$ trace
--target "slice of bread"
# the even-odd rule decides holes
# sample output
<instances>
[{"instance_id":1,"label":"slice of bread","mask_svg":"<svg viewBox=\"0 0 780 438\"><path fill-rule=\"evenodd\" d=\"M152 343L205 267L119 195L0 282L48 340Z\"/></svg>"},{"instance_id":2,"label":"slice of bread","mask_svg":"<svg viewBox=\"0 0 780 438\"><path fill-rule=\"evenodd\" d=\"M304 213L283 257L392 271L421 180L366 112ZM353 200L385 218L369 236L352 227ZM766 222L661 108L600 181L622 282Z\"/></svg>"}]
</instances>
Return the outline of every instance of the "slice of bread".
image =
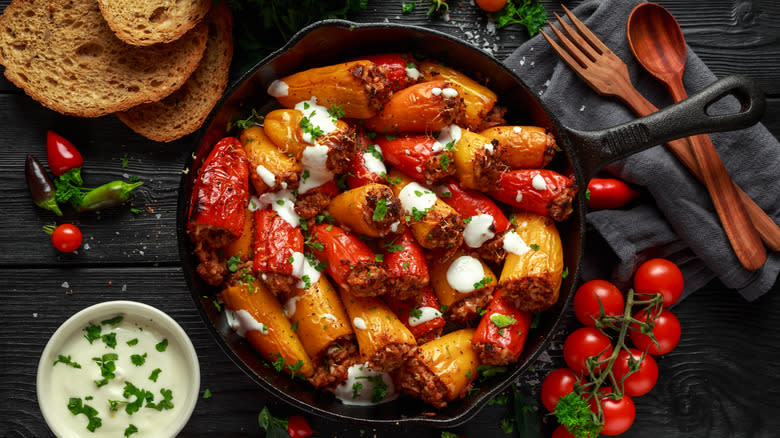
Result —
<instances>
[{"instance_id":1,"label":"slice of bread","mask_svg":"<svg viewBox=\"0 0 780 438\"><path fill-rule=\"evenodd\" d=\"M131 46L118 39L103 18L96 0L13 0L0 17L0 63L6 67L5 76L29 95L47 107L64 114L86 117L94 117L125 110L143 103L157 101L169 95L181 86L197 67L205 49L207 36L205 23L199 25L176 42L145 47Z\"/></svg>"},{"instance_id":2,"label":"slice of bread","mask_svg":"<svg viewBox=\"0 0 780 438\"><path fill-rule=\"evenodd\" d=\"M200 127L224 92L228 81L228 73L233 51L232 32L232 16L226 2L222 1L220 5L211 9L204 21L208 28L208 41L204 56L198 68L182 87L162 101L144 104L123 112L117 112L118 118L136 132L150 139L162 142L169 142L195 131Z\"/></svg>"},{"instance_id":3,"label":"slice of bread","mask_svg":"<svg viewBox=\"0 0 780 438\"><path fill-rule=\"evenodd\" d=\"M111 28L119 38L129 44L143 46L159 43L167 43L178 39L200 22L211 6L211 0L97 0L103 15Z\"/></svg>"}]
</instances>

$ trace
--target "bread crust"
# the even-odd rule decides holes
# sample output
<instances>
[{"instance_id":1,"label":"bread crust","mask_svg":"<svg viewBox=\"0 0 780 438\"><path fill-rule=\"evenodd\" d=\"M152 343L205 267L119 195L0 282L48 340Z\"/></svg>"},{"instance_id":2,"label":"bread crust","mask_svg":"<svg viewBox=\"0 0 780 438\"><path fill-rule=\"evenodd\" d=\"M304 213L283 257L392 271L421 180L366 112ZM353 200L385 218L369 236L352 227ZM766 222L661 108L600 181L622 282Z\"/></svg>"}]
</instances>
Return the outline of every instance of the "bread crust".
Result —
<instances>
[{"instance_id":1,"label":"bread crust","mask_svg":"<svg viewBox=\"0 0 780 438\"><path fill-rule=\"evenodd\" d=\"M205 17L211 6L212 0L187 0L183 1L161 0L98 0L99 6L103 16L118 38L129 44L140 46L146 46L158 43L167 43L177 40L194 27Z\"/></svg>"},{"instance_id":2,"label":"bread crust","mask_svg":"<svg viewBox=\"0 0 780 438\"><path fill-rule=\"evenodd\" d=\"M174 43L142 47L130 46L118 39L103 18L97 3L89 0L14 0L0 17L0 64L5 66L5 76L34 99L51 109L64 114L85 117L95 117L128 109L141 104L160 100L177 90L196 69L205 51L207 36L206 25L200 24Z\"/></svg>"},{"instance_id":3,"label":"bread crust","mask_svg":"<svg viewBox=\"0 0 780 438\"><path fill-rule=\"evenodd\" d=\"M159 102L147 103L116 114L120 120L136 132L150 139L161 142L169 142L196 131L203 123L215 105L219 100L227 85L229 69L233 52L232 29L232 16L229 8L224 1L209 12L203 23L208 27L208 40L203 58L199 66L182 87L169 96Z\"/></svg>"}]
</instances>

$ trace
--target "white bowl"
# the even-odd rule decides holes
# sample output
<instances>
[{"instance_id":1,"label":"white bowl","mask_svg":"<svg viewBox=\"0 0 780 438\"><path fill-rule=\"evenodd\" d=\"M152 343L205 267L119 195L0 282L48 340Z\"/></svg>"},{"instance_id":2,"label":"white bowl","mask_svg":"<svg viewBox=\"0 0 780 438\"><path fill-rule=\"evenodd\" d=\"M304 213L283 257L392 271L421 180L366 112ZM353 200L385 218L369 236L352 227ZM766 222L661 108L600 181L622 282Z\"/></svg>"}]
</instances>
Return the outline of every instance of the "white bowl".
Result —
<instances>
[{"instance_id":1,"label":"white bowl","mask_svg":"<svg viewBox=\"0 0 780 438\"><path fill-rule=\"evenodd\" d=\"M102 321L118 315L125 317L127 322L136 321L148 328L146 333L156 333L168 340L168 348L165 352L178 353L180 364L178 372L170 374L180 377L181 387L169 388L173 390L174 409L160 412L145 407L157 423L153 426L145 422L140 411L129 417L140 430L132 438L147 436L164 438L176 436L189 420L198 399L200 384L200 374L198 358L191 341L180 325L164 312L145 304L131 301L110 301L91 306L80 311L63 323L50 338L42 354L38 365L36 386L39 406L49 427L57 437L64 438L88 436L98 437L119 425L105 407L96 408L100 412L104 426L91 433L85 427L86 415L74 415L68 409L68 398L85 396L90 391L100 391L96 385L76 386L69 382L63 382L62 372L80 373L84 372L100 374L100 368L88 358L79 362L82 368L78 369L54 363L60 354L69 355L64 349L71 338L82 337L84 328L92 323L98 324ZM121 389L112 389L111 385L123 384L124 372L118 359L117 376L111 384L106 386L103 394L121 398ZM157 353L151 350L149 365L144 371L151 370L152 360ZM74 420L77 416L83 424L74 431ZM140 388L146 385L157 385L145 381L133 383ZM104 346L106 354L118 351ZM59 394L53 393L55 387L64 390ZM84 349L93 349L93 345L88 345L85 340ZM137 370L131 365L127 365L127 371ZM155 394L156 403L162 398L160 394ZM149 426L145 433L141 424ZM142 352L140 346L132 352ZM89 374L78 374L85 379ZM123 348L132 349L123 345L117 346ZM60 374L55 381L54 374ZM97 339L94 344L104 341ZM127 330L119 333L129 334ZM118 436L124 436L121 430ZM166 360L173 358L167 355ZM118 344L127 342L122 340Z\"/></svg>"}]
</instances>

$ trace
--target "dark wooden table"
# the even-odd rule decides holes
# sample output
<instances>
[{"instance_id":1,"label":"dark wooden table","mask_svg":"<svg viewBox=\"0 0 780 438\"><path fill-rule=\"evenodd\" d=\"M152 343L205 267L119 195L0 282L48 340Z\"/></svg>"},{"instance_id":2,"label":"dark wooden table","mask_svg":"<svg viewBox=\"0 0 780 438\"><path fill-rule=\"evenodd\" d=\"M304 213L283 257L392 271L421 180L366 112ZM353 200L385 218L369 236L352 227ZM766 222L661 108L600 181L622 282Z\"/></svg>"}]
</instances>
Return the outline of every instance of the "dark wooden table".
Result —
<instances>
[{"instance_id":1,"label":"dark wooden table","mask_svg":"<svg viewBox=\"0 0 780 438\"><path fill-rule=\"evenodd\" d=\"M50 437L36 402L35 375L39 356L50 335L67 317L87 306L107 300L128 299L148 303L170 314L187 330L199 354L202 373L201 389L209 388L214 397L201 399L182 437L262 436L255 418L264 405L277 415L304 414L320 436L439 436L441 432L420 427L384 428L336 423L297 410L267 395L224 356L198 315L185 284L178 255L175 218L179 180L193 137L164 145L141 139L112 116L91 120L66 117L42 108L3 78L0 82L0 143L4 157L0 162L0 403L0 437ZM747 303L716 280L675 308L683 327L683 338L675 351L659 360L660 379L654 391L637 400L637 421L626 435L640 437L688 437L777 436L780 425L780 335L780 296L773 292L753 303ZM770 103L764 122L776 136L780 133L780 3L766 0L659 0L678 17L690 45L718 76L741 72L758 79ZM64 218L81 226L85 240L78 254L58 254L40 227L55 220L54 216L32 205L23 178L23 161L28 152L45 159L45 130L54 129L79 146L85 158L84 176L87 184L136 176L146 183L136 193L132 206L144 210L138 215L125 208ZM389 20L428 26L460 36L497 46L496 56L501 60L528 37L522 28L510 28L491 35L485 31L485 19L469 2L453 0L451 22L425 19L426 0L410 15L401 15L401 1L371 0L368 10L353 18L362 22ZM454 431L469 436L504 436L498 422L510 413L508 406L490 405L472 420ZM548 370L561 365L561 337L518 384L528 392L538 391L539 380ZM561 10L555 2L543 1L549 12ZM10 1L0 0L0 10ZM571 8L580 2L564 2Z\"/></svg>"}]
</instances>

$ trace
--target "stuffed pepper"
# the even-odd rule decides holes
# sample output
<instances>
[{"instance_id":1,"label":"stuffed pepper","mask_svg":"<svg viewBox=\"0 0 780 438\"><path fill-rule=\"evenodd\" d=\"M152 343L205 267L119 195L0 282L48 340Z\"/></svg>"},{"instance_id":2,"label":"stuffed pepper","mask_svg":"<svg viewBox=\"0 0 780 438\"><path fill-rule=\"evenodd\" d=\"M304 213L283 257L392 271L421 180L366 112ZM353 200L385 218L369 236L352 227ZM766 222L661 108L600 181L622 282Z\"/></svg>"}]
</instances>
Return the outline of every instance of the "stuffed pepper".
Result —
<instances>
[{"instance_id":1,"label":"stuffed pepper","mask_svg":"<svg viewBox=\"0 0 780 438\"><path fill-rule=\"evenodd\" d=\"M458 250L450 260L433 260L430 266L431 282L434 291L441 304L445 318L454 322L464 324L482 314L490 301L497 283L497 278L485 262L474 256Z\"/></svg>"},{"instance_id":2,"label":"stuffed pepper","mask_svg":"<svg viewBox=\"0 0 780 438\"><path fill-rule=\"evenodd\" d=\"M381 255L382 265L387 273L387 278L385 282L387 294L397 299L402 300L418 296L429 283L429 273L423 250L416 242L408 228L400 236L385 239L381 244L383 252Z\"/></svg>"},{"instance_id":3,"label":"stuffed pepper","mask_svg":"<svg viewBox=\"0 0 780 438\"><path fill-rule=\"evenodd\" d=\"M378 114L364 122L365 128L382 134L392 134L400 132L421 133L426 133L440 130L454 122L462 111L462 99L452 83L444 81L433 81L410 86L395 93Z\"/></svg>"},{"instance_id":4,"label":"stuffed pepper","mask_svg":"<svg viewBox=\"0 0 780 438\"><path fill-rule=\"evenodd\" d=\"M497 182L488 193L497 200L530 212L551 217L557 221L564 221L573 212L573 199L577 192L577 188L573 180L551 170L541 169L522 169L502 173Z\"/></svg>"},{"instance_id":5,"label":"stuffed pepper","mask_svg":"<svg viewBox=\"0 0 780 438\"><path fill-rule=\"evenodd\" d=\"M377 144L369 141L362 126L354 124L356 134L355 139L356 147L356 151L352 158L346 178L347 186L353 189L367 184L374 183L386 184L387 173L387 169L384 162L385 158L382 148Z\"/></svg>"},{"instance_id":6,"label":"stuffed pepper","mask_svg":"<svg viewBox=\"0 0 780 438\"><path fill-rule=\"evenodd\" d=\"M500 289L494 296L485 313L481 319L472 341L472 346L479 356L481 363L496 366L503 366L517 361L522 351L531 325L532 313L527 311L517 309L507 303L502 297L502 292Z\"/></svg>"},{"instance_id":7,"label":"stuffed pepper","mask_svg":"<svg viewBox=\"0 0 780 438\"><path fill-rule=\"evenodd\" d=\"M450 125L442 129L437 139L427 135L404 134L399 137L379 135L375 138L377 145L381 148L383 155L387 162L418 182L434 183L454 174L456 170L454 163L454 144L460 137L460 128L456 125Z\"/></svg>"},{"instance_id":8,"label":"stuffed pepper","mask_svg":"<svg viewBox=\"0 0 780 438\"><path fill-rule=\"evenodd\" d=\"M557 147L555 139L546 129L536 126L497 126L481 131L480 135L496 140L498 144L496 155L500 161L513 169L532 168L544 168L553 158Z\"/></svg>"},{"instance_id":9,"label":"stuffed pepper","mask_svg":"<svg viewBox=\"0 0 780 438\"><path fill-rule=\"evenodd\" d=\"M254 126L242 131L240 139L245 148L250 170L250 179L256 194L260 195L266 192L287 189L294 189L298 186L301 169L296 159L282 152L265 134L262 127Z\"/></svg>"},{"instance_id":10,"label":"stuffed pepper","mask_svg":"<svg viewBox=\"0 0 780 438\"><path fill-rule=\"evenodd\" d=\"M425 287L417 296L402 300L389 295L383 297L385 301L388 305L414 336L418 344L423 344L432 340L440 336L446 322L442 315L440 308L440 304L430 287Z\"/></svg>"},{"instance_id":11,"label":"stuffed pepper","mask_svg":"<svg viewBox=\"0 0 780 438\"><path fill-rule=\"evenodd\" d=\"M339 224L355 234L373 237L382 237L392 233L402 232L404 228L401 205L391 189L385 185L373 183L345 191L333 198L328 206L328 212Z\"/></svg>"},{"instance_id":12,"label":"stuffed pepper","mask_svg":"<svg viewBox=\"0 0 780 438\"><path fill-rule=\"evenodd\" d=\"M387 78L393 91L397 91L419 82L423 77L420 71L417 67L417 62L410 54L396 53L385 53L363 56L359 59L369 60L384 69Z\"/></svg>"},{"instance_id":13,"label":"stuffed pepper","mask_svg":"<svg viewBox=\"0 0 780 438\"><path fill-rule=\"evenodd\" d=\"M254 220L255 226L253 269L273 292L277 294L282 291L291 292L295 290L296 285L302 274L304 242L301 230L287 220L276 211L266 208L255 212Z\"/></svg>"}]
</instances>

